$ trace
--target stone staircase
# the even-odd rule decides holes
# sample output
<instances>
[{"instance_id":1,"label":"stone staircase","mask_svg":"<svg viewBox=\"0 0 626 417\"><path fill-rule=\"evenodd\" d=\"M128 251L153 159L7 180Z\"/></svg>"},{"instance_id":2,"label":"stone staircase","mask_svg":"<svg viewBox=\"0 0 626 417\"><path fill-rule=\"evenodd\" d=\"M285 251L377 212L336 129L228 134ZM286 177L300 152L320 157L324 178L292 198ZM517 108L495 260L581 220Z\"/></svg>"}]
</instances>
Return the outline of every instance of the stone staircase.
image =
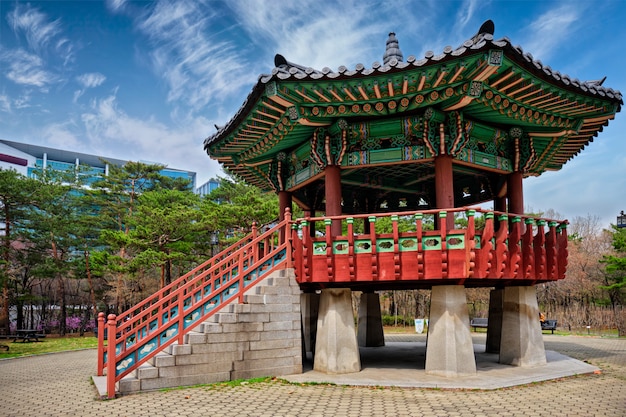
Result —
<instances>
[{"instance_id":1,"label":"stone staircase","mask_svg":"<svg viewBox=\"0 0 626 417\"><path fill-rule=\"evenodd\" d=\"M243 304L238 304L236 300L190 331L185 337L185 343L171 345L132 373L120 380L118 388L119 393L124 394L172 387L185 386L259 377L302 373L301 315L300 310L300 289L296 281L293 269L283 269L275 272L245 293Z\"/></svg>"}]
</instances>

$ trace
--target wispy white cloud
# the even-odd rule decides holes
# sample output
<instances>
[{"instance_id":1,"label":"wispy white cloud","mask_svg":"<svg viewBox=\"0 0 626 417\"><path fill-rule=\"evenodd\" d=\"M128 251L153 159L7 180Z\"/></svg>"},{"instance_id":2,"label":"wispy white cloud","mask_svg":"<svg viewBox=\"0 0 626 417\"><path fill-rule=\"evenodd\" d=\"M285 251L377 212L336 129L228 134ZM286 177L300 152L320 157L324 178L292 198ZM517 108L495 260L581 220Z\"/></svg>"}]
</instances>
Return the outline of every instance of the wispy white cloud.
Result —
<instances>
[{"instance_id":1,"label":"wispy white cloud","mask_svg":"<svg viewBox=\"0 0 626 417\"><path fill-rule=\"evenodd\" d=\"M127 2L126 0L106 0L105 3L107 8L112 11L115 12L119 11L119 10L123 9Z\"/></svg>"},{"instance_id":2,"label":"wispy white cloud","mask_svg":"<svg viewBox=\"0 0 626 417\"><path fill-rule=\"evenodd\" d=\"M97 87L101 85L105 82L106 78L107 77L100 73L87 73L77 76L76 80L83 88L75 91L73 97L73 102L77 102L80 97L84 94L87 89Z\"/></svg>"},{"instance_id":3,"label":"wispy white cloud","mask_svg":"<svg viewBox=\"0 0 626 417\"><path fill-rule=\"evenodd\" d=\"M76 124L71 120L54 123L43 126L39 133L40 137L44 138L48 146L55 147L62 149L80 151L89 153L88 148L81 134L78 132Z\"/></svg>"},{"instance_id":4,"label":"wispy white cloud","mask_svg":"<svg viewBox=\"0 0 626 417\"><path fill-rule=\"evenodd\" d=\"M76 79L84 88L93 88L102 85L107 77L100 73L96 72L94 73L87 73L79 75Z\"/></svg>"},{"instance_id":5,"label":"wispy white cloud","mask_svg":"<svg viewBox=\"0 0 626 417\"><path fill-rule=\"evenodd\" d=\"M206 179L217 174L220 169L217 162L211 161L203 151L202 146L202 139L209 130L209 121L200 117L190 119L176 126L170 126L153 118L141 119L131 116L119 107L116 93L102 99L92 101L89 111L83 113L80 118L80 130L85 132L81 136L82 144L75 145L79 147L88 143L88 152L114 158L130 160L146 160L165 163L164 158L170 167L181 169L206 166L206 171L198 173L199 180Z\"/></svg>"},{"instance_id":6,"label":"wispy white cloud","mask_svg":"<svg viewBox=\"0 0 626 417\"><path fill-rule=\"evenodd\" d=\"M47 87L51 84L58 81L58 77L54 74L46 69L44 61L38 56L21 49L9 50L0 55L0 62L4 62L6 66L5 73L6 78L17 84L38 87L47 92Z\"/></svg>"},{"instance_id":7,"label":"wispy white cloud","mask_svg":"<svg viewBox=\"0 0 626 417\"><path fill-rule=\"evenodd\" d=\"M456 22L457 30L464 32L469 23L471 23L477 10L481 6L485 6L488 1L470 0L466 0L462 2L462 6L458 8Z\"/></svg>"},{"instance_id":8,"label":"wispy white cloud","mask_svg":"<svg viewBox=\"0 0 626 417\"><path fill-rule=\"evenodd\" d=\"M150 53L154 73L162 77L168 85L168 102L176 102L199 110L214 100L219 100L233 92L252 80L254 76L245 71L246 63L238 54L234 43L227 37L215 32L213 26L222 25L221 17L213 2L202 2L186 1L167 1L159 2L145 14L137 19L138 28L150 41L153 49Z\"/></svg>"},{"instance_id":9,"label":"wispy white cloud","mask_svg":"<svg viewBox=\"0 0 626 417\"><path fill-rule=\"evenodd\" d=\"M0 112L11 113L12 109L11 108L11 100L9 96L5 94L0 94Z\"/></svg>"},{"instance_id":10,"label":"wispy white cloud","mask_svg":"<svg viewBox=\"0 0 626 417\"><path fill-rule=\"evenodd\" d=\"M36 51L43 51L61 31L59 20L50 21L47 16L29 4L24 4L17 3L15 9L8 13L7 18L8 22L16 35L24 35L30 48Z\"/></svg>"},{"instance_id":11,"label":"wispy white cloud","mask_svg":"<svg viewBox=\"0 0 626 417\"><path fill-rule=\"evenodd\" d=\"M576 3L582 7L572 7L571 3L567 2L547 11L534 20L524 32L530 36L523 42L524 50L531 52L534 58L544 61L548 60L558 49L572 34L576 30L576 25L584 12L584 3Z\"/></svg>"},{"instance_id":12,"label":"wispy white cloud","mask_svg":"<svg viewBox=\"0 0 626 417\"><path fill-rule=\"evenodd\" d=\"M380 61L384 52L383 38L378 45L366 41L392 31L399 22L395 21L391 24L385 19L375 20L367 19L373 12L384 15L380 9L388 7L385 3L349 0L338 3L333 3L333 7L325 7L324 2L266 2L262 1L229 3L240 23L239 27L246 32L255 46L264 50L267 57L277 52L283 54L289 61L319 69L327 66L334 70L341 65L350 66L363 61L367 56ZM264 68L271 68L271 61L263 63ZM372 53L371 47L381 51ZM405 13L410 14L410 8ZM363 64L369 66L370 62Z\"/></svg>"}]
</instances>

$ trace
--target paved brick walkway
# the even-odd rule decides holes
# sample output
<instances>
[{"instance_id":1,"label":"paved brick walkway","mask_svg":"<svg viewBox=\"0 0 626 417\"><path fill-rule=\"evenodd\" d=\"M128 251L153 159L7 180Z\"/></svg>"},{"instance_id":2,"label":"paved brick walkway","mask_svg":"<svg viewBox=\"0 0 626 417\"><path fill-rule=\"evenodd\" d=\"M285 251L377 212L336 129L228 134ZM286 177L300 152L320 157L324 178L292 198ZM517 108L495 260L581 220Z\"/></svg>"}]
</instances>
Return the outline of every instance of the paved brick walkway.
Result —
<instances>
[{"instance_id":1,"label":"paved brick walkway","mask_svg":"<svg viewBox=\"0 0 626 417\"><path fill-rule=\"evenodd\" d=\"M412 388L377 388L318 385L297 385L278 382L245 384L234 387L217 385L146 393L105 401L96 400L96 391L89 378L95 373L96 354L93 350L70 352L0 361L0 416L197 416L201 415L224 416L490 416L626 416L626 339L544 335L546 349L556 351L590 363L601 368L603 373L490 391L461 390L443 390Z\"/></svg>"}]
</instances>

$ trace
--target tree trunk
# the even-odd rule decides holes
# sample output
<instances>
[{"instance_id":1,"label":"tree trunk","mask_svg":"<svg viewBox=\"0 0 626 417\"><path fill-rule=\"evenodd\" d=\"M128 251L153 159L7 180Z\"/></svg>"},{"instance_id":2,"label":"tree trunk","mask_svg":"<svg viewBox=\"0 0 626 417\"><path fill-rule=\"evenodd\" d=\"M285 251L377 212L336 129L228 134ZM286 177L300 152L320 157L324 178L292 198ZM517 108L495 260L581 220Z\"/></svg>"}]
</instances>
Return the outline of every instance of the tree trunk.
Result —
<instances>
[{"instance_id":1,"label":"tree trunk","mask_svg":"<svg viewBox=\"0 0 626 417\"><path fill-rule=\"evenodd\" d=\"M89 251L85 250L84 252L86 271L87 280L90 294L90 299L92 306L93 317L96 318L98 314L97 309L95 294L90 266L90 262Z\"/></svg>"}]
</instances>

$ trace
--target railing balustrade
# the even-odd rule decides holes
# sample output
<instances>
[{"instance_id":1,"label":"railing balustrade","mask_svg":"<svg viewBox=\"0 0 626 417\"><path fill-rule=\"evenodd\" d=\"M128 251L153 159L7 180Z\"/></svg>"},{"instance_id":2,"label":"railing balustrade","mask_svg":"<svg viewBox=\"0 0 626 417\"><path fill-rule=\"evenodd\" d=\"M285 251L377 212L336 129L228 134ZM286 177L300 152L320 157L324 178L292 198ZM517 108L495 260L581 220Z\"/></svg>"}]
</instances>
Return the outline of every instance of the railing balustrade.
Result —
<instances>
[{"instance_id":1,"label":"railing balustrade","mask_svg":"<svg viewBox=\"0 0 626 417\"><path fill-rule=\"evenodd\" d=\"M434 280L458 285L468 280L517 280L529 284L564 278L567 261L567 221L555 221L521 215L465 207L452 209L360 215L304 218L296 220L297 230L293 235L294 247L302 246L295 259L297 278L300 284L367 282ZM332 222L342 222L342 236L331 236ZM445 221L450 215L455 217L455 228L448 230Z\"/></svg>"},{"instance_id":2,"label":"railing balustrade","mask_svg":"<svg viewBox=\"0 0 626 417\"><path fill-rule=\"evenodd\" d=\"M272 228L260 234L254 224L251 235L231 246L130 309L118 315L111 314L105 319L105 313L100 313L98 319L98 375L103 375L106 368L108 397L113 398L115 394L115 383L173 343L183 344L185 335L196 325L204 321L224 306L234 301L243 302L244 292L269 274L273 270L292 266L292 251L290 239L281 239L291 227L291 213L287 211L284 220ZM108 337L105 345L105 328Z\"/></svg>"}]
</instances>

